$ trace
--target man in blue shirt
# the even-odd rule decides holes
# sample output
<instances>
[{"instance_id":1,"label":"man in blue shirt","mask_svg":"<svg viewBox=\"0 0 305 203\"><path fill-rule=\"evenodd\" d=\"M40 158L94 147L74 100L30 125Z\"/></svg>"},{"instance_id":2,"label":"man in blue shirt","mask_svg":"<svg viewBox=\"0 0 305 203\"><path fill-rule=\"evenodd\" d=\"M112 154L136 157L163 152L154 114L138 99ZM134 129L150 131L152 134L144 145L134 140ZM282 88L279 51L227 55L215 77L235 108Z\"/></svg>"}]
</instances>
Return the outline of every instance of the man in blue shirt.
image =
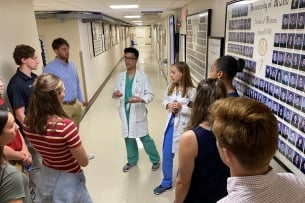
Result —
<instances>
[{"instance_id":1,"label":"man in blue shirt","mask_svg":"<svg viewBox=\"0 0 305 203\"><path fill-rule=\"evenodd\" d=\"M69 43L65 39L61 38L53 39L52 47L56 55L55 59L48 64L44 69L43 73L51 73L59 77L63 80L65 88L65 96L62 104L65 111L68 115L75 123L79 127L82 115L82 103L84 104L83 96L81 91L79 78L77 74L77 70L75 64L69 60Z\"/></svg>"},{"instance_id":2,"label":"man in blue shirt","mask_svg":"<svg viewBox=\"0 0 305 203\"><path fill-rule=\"evenodd\" d=\"M52 43L52 47L56 55L55 59L48 64L44 69L43 73L51 73L59 77L64 83L65 91L65 95L62 104L64 110L67 114L75 123L79 127L82 116L83 109L81 105L85 106L86 104L84 101L83 96L81 91L79 78L77 73L77 69L73 62L69 60L69 44L66 39L60 38L55 38ZM88 153L88 159L93 159L94 155Z\"/></svg>"}]
</instances>

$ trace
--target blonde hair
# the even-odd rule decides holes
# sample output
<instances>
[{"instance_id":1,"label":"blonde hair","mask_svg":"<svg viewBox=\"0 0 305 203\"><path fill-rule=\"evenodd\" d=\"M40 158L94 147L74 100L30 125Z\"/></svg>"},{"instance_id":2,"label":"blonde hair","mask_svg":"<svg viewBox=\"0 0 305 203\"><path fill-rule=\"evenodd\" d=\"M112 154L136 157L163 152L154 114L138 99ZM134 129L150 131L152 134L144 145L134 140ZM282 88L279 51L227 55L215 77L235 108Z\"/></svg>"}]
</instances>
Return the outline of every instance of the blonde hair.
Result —
<instances>
[{"instance_id":1,"label":"blonde hair","mask_svg":"<svg viewBox=\"0 0 305 203\"><path fill-rule=\"evenodd\" d=\"M228 97L217 101L210 106L210 120L213 132L216 137L220 147L226 148L233 153L241 165L247 170L252 170L259 169L269 164L277 148L278 134L278 127L277 120L270 109L260 102L245 97L241 98Z\"/></svg>"},{"instance_id":2,"label":"blonde hair","mask_svg":"<svg viewBox=\"0 0 305 203\"><path fill-rule=\"evenodd\" d=\"M63 109L60 101L59 100L58 96L64 89L64 85L62 80L58 77L52 74L48 73L49 74L42 74L36 78L33 84L34 89L31 97L29 107L29 111L25 119L25 124L30 128L33 133L42 134L46 131L48 123L49 116L59 117L63 117L68 118L68 116Z\"/></svg>"}]
</instances>

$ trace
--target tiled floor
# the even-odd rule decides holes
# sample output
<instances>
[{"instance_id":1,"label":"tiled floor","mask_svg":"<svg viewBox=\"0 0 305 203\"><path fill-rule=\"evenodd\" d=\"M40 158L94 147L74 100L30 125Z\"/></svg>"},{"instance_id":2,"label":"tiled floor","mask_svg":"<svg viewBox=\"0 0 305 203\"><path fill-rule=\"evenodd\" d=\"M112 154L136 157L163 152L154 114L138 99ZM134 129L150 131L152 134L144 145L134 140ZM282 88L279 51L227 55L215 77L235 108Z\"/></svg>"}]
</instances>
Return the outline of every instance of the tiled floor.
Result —
<instances>
[{"instance_id":1,"label":"tiled floor","mask_svg":"<svg viewBox=\"0 0 305 203\"><path fill-rule=\"evenodd\" d=\"M157 171L151 171L151 164L148 157L141 146L140 158L137 166L127 173L122 173L122 168L126 161L126 153L124 141L121 135L120 121L117 109L118 103L111 98L115 78L117 73L126 69L122 61L119 66L103 90L89 110L83 119L80 126L80 135L87 151L94 154L95 158L89 162L89 166L84 169L87 180L87 187L95 203L172 203L174 198L174 191L170 191L158 196L153 194L153 188L160 184L162 176L161 168ZM154 101L148 105L149 126L150 134L154 139L161 156L162 141L166 115L162 105L163 94L167 84L164 79L150 47L139 47L140 55L138 64L138 68L147 73L151 80L155 95ZM273 161L274 167L278 170L283 170ZM177 156L175 159L175 168L177 165Z\"/></svg>"}]
</instances>

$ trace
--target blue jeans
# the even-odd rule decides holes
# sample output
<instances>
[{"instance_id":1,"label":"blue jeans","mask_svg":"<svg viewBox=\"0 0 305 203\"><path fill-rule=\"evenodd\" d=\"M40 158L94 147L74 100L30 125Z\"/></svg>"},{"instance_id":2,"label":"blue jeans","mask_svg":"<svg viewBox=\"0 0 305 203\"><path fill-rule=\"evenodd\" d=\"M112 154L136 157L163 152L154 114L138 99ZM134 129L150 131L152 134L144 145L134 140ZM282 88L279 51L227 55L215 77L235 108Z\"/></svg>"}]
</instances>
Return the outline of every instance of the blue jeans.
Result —
<instances>
[{"instance_id":1,"label":"blue jeans","mask_svg":"<svg viewBox=\"0 0 305 203\"><path fill-rule=\"evenodd\" d=\"M164 187L168 187L172 186L173 170L173 165L174 153L172 153L173 136L174 126L174 115L172 115L169 121L164 135L163 148L163 155L162 166L163 178L161 184Z\"/></svg>"},{"instance_id":2,"label":"blue jeans","mask_svg":"<svg viewBox=\"0 0 305 203\"><path fill-rule=\"evenodd\" d=\"M35 202L44 203L66 203L70 202L77 203L93 203L93 202L87 190L85 183L85 177L83 171L79 173L69 173L53 169L47 167L42 164L39 184L38 184Z\"/></svg>"}]
</instances>

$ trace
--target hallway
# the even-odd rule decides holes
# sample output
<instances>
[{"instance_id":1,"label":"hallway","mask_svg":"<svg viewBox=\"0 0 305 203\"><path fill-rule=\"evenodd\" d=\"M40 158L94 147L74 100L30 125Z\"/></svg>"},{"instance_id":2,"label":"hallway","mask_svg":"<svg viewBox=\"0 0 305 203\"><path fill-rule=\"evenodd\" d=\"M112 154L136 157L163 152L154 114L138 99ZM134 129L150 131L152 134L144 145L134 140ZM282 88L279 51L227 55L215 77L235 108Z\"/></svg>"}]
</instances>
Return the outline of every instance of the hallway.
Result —
<instances>
[{"instance_id":1,"label":"hallway","mask_svg":"<svg viewBox=\"0 0 305 203\"><path fill-rule=\"evenodd\" d=\"M153 195L153 189L160 184L162 176L161 168L156 171L152 171L150 161L142 147L139 151L140 155L139 161L137 166L126 173L122 173L122 168L126 162L126 153L124 141L121 134L120 121L117 109L118 105L118 101L112 99L111 97L115 80L117 74L125 69L124 61L121 61L111 78L102 91L83 119L80 126L80 135L88 153L94 154L95 158L89 162L89 166L84 169L87 180L87 187L95 203L150 203L154 202L163 203L168 203L173 202L174 196L174 191L169 191L159 196ZM155 99L148 105L148 118L150 135L153 137L159 152L161 156L163 136L163 132L165 124L166 113L162 106L163 94L167 85L164 78L160 73L158 64L152 52L150 46L138 47L140 54L137 67L149 75L155 95Z\"/></svg>"},{"instance_id":2,"label":"hallway","mask_svg":"<svg viewBox=\"0 0 305 203\"><path fill-rule=\"evenodd\" d=\"M125 146L123 138L121 134L120 120L117 108L119 102L111 98L113 91L116 75L120 72L125 70L124 61L121 61L111 78L84 117L80 125L80 135L87 152L95 155L95 157L84 170L87 180L87 186L92 198L95 203L172 203L174 199L174 190L170 191L158 196L153 194L153 189L160 184L162 176L162 169L155 171L150 170L152 165L140 142L139 159L137 166L133 168L127 173L122 172L123 165L127 163ZM163 75L160 74L159 66L151 50L151 46L135 47L139 50L140 54L137 66L139 70L141 70L148 74L155 94L155 98L148 106L148 115L149 131L155 142L161 157L162 155L162 149L163 133L165 125L166 113L162 105L163 95L167 84ZM286 172L278 163L272 160L271 165L277 172ZM174 160L174 174L177 174L177 155Z\"/></svg>"}]
</instances>

